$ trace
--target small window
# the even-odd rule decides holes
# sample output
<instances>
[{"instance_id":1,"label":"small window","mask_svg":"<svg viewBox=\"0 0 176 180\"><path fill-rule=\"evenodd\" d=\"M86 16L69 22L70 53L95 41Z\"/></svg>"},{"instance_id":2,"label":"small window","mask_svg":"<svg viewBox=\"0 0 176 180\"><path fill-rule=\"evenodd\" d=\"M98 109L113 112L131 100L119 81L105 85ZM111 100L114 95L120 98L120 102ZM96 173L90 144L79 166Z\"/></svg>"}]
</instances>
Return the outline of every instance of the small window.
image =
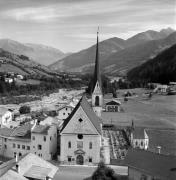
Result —
<instances>
[{"instance_id":1,"label":"small window","mask_svg":"<svg viewBox=\"0 0 176 180\"><path fill-rule=\"evenodd\" d=\"M78 121L81 123L83 120L80 118Z\"/></svg>"},{"instance_id":2,"label":"small window","mask_svg":"<svg viewBox=\"0 0 176 180\"><path fill-rule=\"evenodd\" d=\"M7 149L7 145L4 145L4 148Z\"/></svg>"},{"instance_id":3,"label":"small window","mask_svg":"<svg viewBox=\"0 0 176 180\"><path fill-rule=\"evenodd\" d=\"M41 150L42 149L42 145L38 145L38 150Z\"/></svg>"},{"instance_id":4,"label":"small window","mask_svg":"<svg viewBox=\"0 0 176 180\"><path fill-rule=\"evenodd\" d=\"M89 161L91 164L92 160L92 157L89 157Z\"/></svg>"},{"instance_id":5,"label":"small window","mask_svg":"<svg viewBox=\"0 0 176 180\"><path fill-rule=\"evenodd\" d=\"M7 139L5 137L4 141L7 142Z\"/></svg>"},{"instance_id":6,"label":"small window","mask_svg":"<svg viewBox=\"0 0 176 180\"><path fill-rule=\"evenodd\" d=\"M13 148L17 147L16 146L16 144L13 144Z\"/></svg>"},{"instance_id":7,"label":"small window","mask_svg":"<svg viewBox=\"0 0 176 180\"><path fill-rule=\"evenodd\" d=\"M46 141L46 136L45 137L44 135L43 140Z\"/></svg>"},{"instance_id":8,"label":"small window","mask_svg":"<svg viewBox=\"0 0 176 180\"><path fill-rule=\"evenodd\" d=\"M22 153L19 153L19 157L23 156L22 155Z\"/></svg>"},{"instance_id":9,"label":"small window","mask_svg":"<svg viewBox=\"0 0 176 180\"><path fill-rule=\"evenodd\" d=\"M90 142L89 145L89 149L92 149L92 142Z\"/></svg>"},{"instance_id":10,"label":"small window","mask_svg":"<svg viewBox=\"0 0 176 180\"><path fill-rule=\"evenodd\" d=\"M66 110L67 112L67 107Z\"/></svg>"},{"instance_id":11,"label":"small window","mask_svg":"<svg viewBox=\"0 0 176 180\"><path fill-rule=\"evenodd\" d=\"M136 141L135 145L136 143L136 146L138 146L138 142Z\"/></svg>"},{"instance_id":12,"label":"small window","mask_svg":"<svg viewBox=\"0 0 176 180\"><path fill-rule=\"evenodd\" d=\"M83 147L83 141L77 141L77 147L78 149L82 149Z\"/></svg>"},{"instance_id":13,"label":"small window","mask_svg":"<svg viewBox=\"0 0 176 180\"><path fill-rule=\"evenodd\" d=\"M25 149L25 145L22 145L22 149Z\"/></svg>"},{"instance_id":14,"label":"small window","mask_svg":"<svg viewBox=\"0 0 176 180\"><path fill-rule=\"evenodd\" d=\"M30 146L27 146L27 150L30 150Z\"/></svg>"},{"instance_id":15,"label":"small window","mask_svg":"<svg viewBox=\"0 0 176 180\"><path fill-rule=\"evenodd\" d=\"M34 137L33 135L32 140L35 140L35 136Z\"/></svg>"},{"instance_id":16,"label":"small window","mask_svg":"<svg viewBox=\"0 0 176 180\"><path fill-rule=\"evenodd\" d=\"M68 162L71 162L71 157L68 157Z\"/></svg>"},{"instance_id":17,"label":"small window","mask_svg":"<svg viewBox=\"0 0 176 180\"><path fill-rule=\"evenodd\" d=\"M17 148L18 146L18 149L20 149L20 145L18 144Z\"/></svg>"},{"instance_id":18,"label":"small window","mask_svg":"<svg viewBox=\"0 0 176 180\"><path fill-rule=\"evenodd\" d=\"M68 148L71 148L71 142L69 140L68 144Z\"/></svg>"},{"instance_id":19,"label":"small window","mask_svg":"<svg viewBox=\"0 0 176 180\"><path fill-rule=\"evenodd\" d=\"M78 136L78 139L83 139L83 135L82 134L78 134L77 138Z\"/></svg>"},{"instance_id":20,"label":"small window","mask_svg":"<svg viewBox=\"0 0 176 180\"><path fill-rule=\"evenodd\" d=\"M65 115L65 113L62 114Z\"/></svg>"},{"instance_id":21,"label":"small window","mask_svg":"<svg viewBox=\"0 0 176 180\"><path fill-rule=\"evenodd\" d=\"M14 152L14 158L16 158L16 152Z\"/></svg>"},{"instance_id":22,"label":"small window","mask_svg":"<svg viewBox=\"0 0 176 180\"><path fill-rule=\"evenodd\" d=\"M143 146L143 141L141 141L141 146Z\"/></svg>"},{"instance_id":23,"label":"small window","mask_svg":"<svg viewBox=\"0 0 176 180\"><path fill-rule=\"evenodd\" d=\"M51 142L52 138L50 135L50 140Z\"/></svg>"}]
</instances>

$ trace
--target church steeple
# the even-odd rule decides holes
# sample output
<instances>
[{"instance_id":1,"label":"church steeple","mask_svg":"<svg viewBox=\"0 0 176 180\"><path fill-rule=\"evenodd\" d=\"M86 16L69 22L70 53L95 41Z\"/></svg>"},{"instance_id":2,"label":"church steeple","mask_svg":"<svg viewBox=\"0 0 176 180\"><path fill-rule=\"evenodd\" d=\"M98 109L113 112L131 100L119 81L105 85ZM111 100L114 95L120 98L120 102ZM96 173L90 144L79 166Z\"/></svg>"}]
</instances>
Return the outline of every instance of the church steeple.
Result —
<instances>
[{"instance_id":1,"label":"church steeple","mask_svg":"<svg viewBox=\"0 0 176 180\"><path fill-rule=\"evenodd\" d=\"M92 98L92 106L94 110L98 116L101 116L101 114L103 103L103 98L102 87L100 71L99 56L99 36L98 38L99 33L99 29L98 27L97 36L96 52L95 61L95 66L93 79Z\"/></svg>"},{"instance_id":2,"label":"church steeple","mask_svg":"<svg viewBox=\"0 0 176 180\"><path fill-rule=\"evenodd\" d=\"M94 90L97 82L98 82L101 89L102 91L101 82L101 76L100 72L99 57L99 36L98 38L99 33L99 29L98 27L97 35L97 39L96 50L95 65L94 74L93 79L93 83L92 94Z\"/></svg>"}]
</instances>

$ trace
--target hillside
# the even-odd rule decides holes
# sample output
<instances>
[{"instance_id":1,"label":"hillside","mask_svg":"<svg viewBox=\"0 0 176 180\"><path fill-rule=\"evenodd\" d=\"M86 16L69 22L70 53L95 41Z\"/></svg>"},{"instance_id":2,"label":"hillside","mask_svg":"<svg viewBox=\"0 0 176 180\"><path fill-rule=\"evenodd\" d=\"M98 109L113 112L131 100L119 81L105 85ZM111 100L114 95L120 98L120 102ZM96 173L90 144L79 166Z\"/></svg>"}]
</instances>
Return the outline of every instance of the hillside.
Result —
<instances>
[{"instance_id":1,"label":"hillside","mask_svg":"<svg viewBox=\"0 0 176 180\"><path fill-rule=\"evenodd\" d=\"M176 32L173 33L164 39L155 40L149 41L148 42L133 46L127 48L116 53L115 53L107 58L107 59L102 65L104 68L104 72L114 74L126 74L127 71L143 63L149 59L154 57L159 53L165 49L175 44L176 42Z\"/></svg>"},{"instance_id":2,"label":"hillside","mask_svg":"<svg viewBox=\"0 0 176 180\"><path fill-rule=\"evenodd\" d=\"M168 83L172 81L176 82L176 44L171 47L165 50L155 57L156 58L151 59L145 63L129 71L127 75L129 80L131 81L144 82L151 82L164 83Z\"/></svg>"},{"instance_id":3,"label":"hillside","mask_svg":"<svg viewBox=\"0 0 176 180\"><path fill-rule=\"evenodd\" d=\"M94 65L95 53L96 45L94 45L90 47L90 48L82 50L77 53L74 53L69 56L66 57L61 60L56 62L57 63L52 64L49 66L51 69L58 70L63 70L74 71L78 72L83 70L83 68L86 68ZM119 51L125 48L125 42L123 39L117 38L115 37L101 42L99 43L100 51L99 49L100 57L101 61L103 61L111 54Z\"/></svg>"},{"instance_id":4,"label":"hillside","mask_svg":"<svg viewBox=\"0 0 176 180\"><path fill-rule=\"evenodd\" d=\"M17 55L4 50L1 47L0 50L0 72L6 72L4 73L11 72L12 72L24 75L32 75L41 76L43 75L51 77L52 75L52 71L48 69L48 68L43 65L41 65L31 60L27 57L23 55Z\"/></svg>"},{"instance_id":5,"label":"hillside","mask_svg":"<svg viewBox=\"0 0 176 180\"><path fill-rule=\"evenodd\" d=\"M176 34L174 34L172 29L168 28L169 29L164 29L158 32L156 31L147 31L136 35L126 40L115 38L108 39L99 43L99 47L100 55L101 66L104 72L112 74L120 74L124 75L129 69L134 67L144 62L148 59L154 56L162 50L172 45L176 42L175 38ZM94 63L95 57L95 45L88 48L73 54L64 58L49 66L49 68L56 70L62 71L77 72L88 72L92 71ZM167 37L167 35L171 35L172 32L172 38Z\"/></svg>"},{"instance_id":6,"label":"hillside","mask_svg":"<svg viewBox=\"0 0 176 180\"><path fill-rule=\"evenodd\" d=\"M139 44L144 43L148 41L161 39L166 38L166 37L174 32L174 30L170 28L166 28L168 29L162 29L162 30L158 32L158 31L149 30L145 32L140 33L126 40L127 46L130 46Z\"/></svg>"},{"instance_id":7,"label":"hillside","mask_svg":"<svg viewBox=\"0 0 176 180\"><path fill-rule=\"evenodd\" d=\"M22 55L22 54L29 57L29 58L34 60L36 62L44 65L48 65L55 62L55 61L65 57L67 55L65 54L59 50L54 48L43 45L38 44L34 44L26 43L28 44L19 43L19 42L8 39L0 39L0 48L4 49L5 50L18 55Z\"/></svg>"}]
</instances>

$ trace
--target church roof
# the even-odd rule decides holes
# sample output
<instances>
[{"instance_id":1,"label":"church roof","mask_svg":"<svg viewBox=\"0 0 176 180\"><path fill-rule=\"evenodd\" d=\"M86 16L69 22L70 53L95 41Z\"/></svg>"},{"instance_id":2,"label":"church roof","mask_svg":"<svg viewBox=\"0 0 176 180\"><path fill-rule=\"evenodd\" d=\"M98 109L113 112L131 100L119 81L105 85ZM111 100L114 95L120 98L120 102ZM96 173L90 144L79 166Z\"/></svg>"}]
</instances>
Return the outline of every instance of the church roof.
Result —
<instances>
[{"instance_id":1,"label":"church roof","mask_svg":"<svg viewBox=\"0 0 176 180\"><path fill-rule=\"evenodd\" d=\"M129 149L126 157L124 161L124 165L126 165L132 168L138 169L139 171L144 172L153 176L156 177L163 179L175 180L176 176L176 156L158 154L144 150L136 149Z\"/></svg>"},{"instance_id":2,"label":"church roof","mask_svg":"<svg viewBox=\"0 0 176 180\"><path fill-rule=\"evenodd\" d=\"M78 103L68 118L64 121L63 126L61 130L61 132L62 132L72 118L79 108L80 107L82 107L83 110L86 114L94 126L101 135L101 124L102 122L100 118L98 117L90 106L90 105L87 100L85 96L83 96Z\"/></svg>"},{"instance_id":3,"label":"church roof","mask_svg":"<svg viewBox=\"0 0 176 180\"><path fill-rule=\"evenodd\" d=\"M95 87L95 86L97 82L98 81L100 88L102 87L101 84L102 86L101 79L100 69L99 60L99 44L98 35L98 31L97 33L97 40L96 51L95 66L93 80L93 86L92 93L94 91Z\"/></svg>"}]
</instances>

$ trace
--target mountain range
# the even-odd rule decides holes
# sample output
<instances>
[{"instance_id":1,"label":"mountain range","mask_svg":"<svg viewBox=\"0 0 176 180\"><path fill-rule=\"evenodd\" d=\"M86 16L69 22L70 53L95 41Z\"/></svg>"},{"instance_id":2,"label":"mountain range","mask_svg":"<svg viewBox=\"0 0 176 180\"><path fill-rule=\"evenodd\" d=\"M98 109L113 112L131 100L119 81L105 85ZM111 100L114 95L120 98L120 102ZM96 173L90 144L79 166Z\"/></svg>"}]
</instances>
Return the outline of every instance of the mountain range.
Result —
<instances>
[{"instance_id":1,"label":"mountain range","mask_svg":"<svg viewBox=\"0 0 176 180\"><path fill-rule=\"evenodd\" d=\"M175 82L176 80L176 44L174 45L160 53L154 58L151 59L139 66L134 68L127 73L127 76L130 81L135 82L151 82L164 83Z\"/></svg>"},{"instance_id":2,"label":"mountain range","mask_svg":"<svg viewBox=\"0 0 176 180\"><path fill-rule=\"evenodd\" d=\"M6 51L19 55L23 55L27 56L31 59L32 59L36 62L44 65L48 65L53 63L57 60L64 58L68 54L65 54L61 51L58 49L51 47L39 44L23 43L18 42L13 40L7 39L0 39L0 48L4 49Z\"/></svg>"},{"instance_id":3,"label":"mountain range","mask_svg":"<svg viewBox=\"0 0 176 180\"><path fill-rule=\"evenodd\" d=\"M127 71L138 65L143 63L150 58L156 56L160 52L176 43L176 33L172 28L167 28L160 31L155 31L151 30L140 33L126 40L121 39L116 37L105 40L99 43L100 60L102 71L106 73L115 74L126 75ZM91 72L93 69L95 58L95 54L96 44L88 48L72 54L48 66L53 70L73 72Z\"/></svg>"},{"instance_id":4,"label":"mountain range","mask_svg":"<svg viewBox=\"0 0 176 180\"><path fill-rule=\"evenodd\" d=\"M0 48L0 72L5 72L3 73L12 72L23 75L32 75L34 78L35 76L38 77L42 76L53 77L55 74L50 69L45 66L38 63L30 59L26 56L22 55L17 55L13 53L3 50L5 49Z\"/></svg>"}]
</instances>

